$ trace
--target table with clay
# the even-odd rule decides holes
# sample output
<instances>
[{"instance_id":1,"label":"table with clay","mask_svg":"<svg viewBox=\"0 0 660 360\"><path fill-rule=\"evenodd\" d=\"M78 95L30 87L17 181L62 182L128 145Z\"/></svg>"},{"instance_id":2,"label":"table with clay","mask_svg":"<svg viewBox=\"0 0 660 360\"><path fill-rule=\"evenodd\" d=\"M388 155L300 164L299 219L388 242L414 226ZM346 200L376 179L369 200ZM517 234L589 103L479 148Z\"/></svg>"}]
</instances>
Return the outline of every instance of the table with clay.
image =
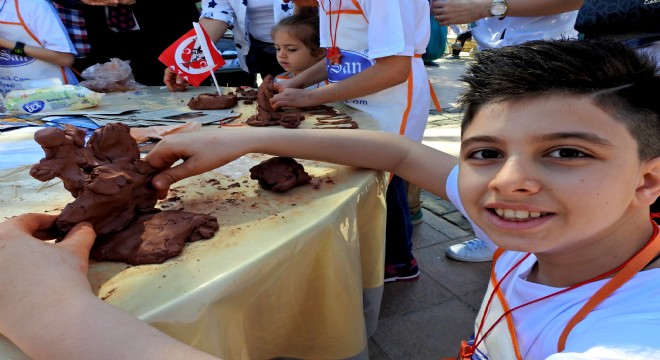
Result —
<instances>
[{"instance_id":1,"label":"table with clay","mask_svg":"<svg viewBox=\"0 0 660 360\"><path fill-rule=\"evenodd\" d=\"M298 160L313 178L310 183L281 194L259 188L256 181L250 179L248 169L269 157L252 153L216 170L175 184L167 199L157 205L164 209L179 209L216 216L220 227L214 238L187 244L182 254L161 264L132 266L117 262L91 262L89 279L99 298L131 313L177 339L217 356L227 359L267 359L275 357L343 359L365 352L368 336L375 330L383 284L386 177L384 173L312 161ZM0 170L0 220L26 212L57 213L72 199L58 179L42 184L28 175L31 163ZM5 338L0 336L0 359L22 359L27 357ZM31 135L28 131L0 135L0 152L11 144L24 143Z\"/></svg>"}]
</instances>

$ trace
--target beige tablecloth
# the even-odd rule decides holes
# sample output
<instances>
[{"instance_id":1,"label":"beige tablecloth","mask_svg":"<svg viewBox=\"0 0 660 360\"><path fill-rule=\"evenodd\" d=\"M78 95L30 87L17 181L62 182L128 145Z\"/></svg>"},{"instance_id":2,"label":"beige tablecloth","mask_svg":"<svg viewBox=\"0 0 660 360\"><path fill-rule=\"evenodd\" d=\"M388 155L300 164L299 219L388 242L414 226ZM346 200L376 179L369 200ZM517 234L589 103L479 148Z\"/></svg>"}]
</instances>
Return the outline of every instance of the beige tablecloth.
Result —
<instances>
[{"instance_id":1,"label":"beige tablecloth","mask_svg":"<svg viewBox=\"0 0 660 360\"><path fill-rule=\"evenodd\" d=\"M218 218L220 229L212 239L188 244L181 256L157 265L129 266L121 263L97 262L90 266L89 279L99 297L149 323L183 342L225 359L266 359L278 357L341 359L351 357L366 349L368 331L372 331L377 318L383 281L386 177L384 173L311 161L300 161L314 178L311 183L280 195L260 189L250 177L247 169L268 156L252 154L217 170L179 183L171 192L181 200L164 201L159 206L213 214ZM26 212L56 213L72 199L59 182L41 183L29 177L27 166L0 171L0 219ZM0 336L0 359L26 358L7 339ZM0 149L9 138L4 134L0 139ZM370 311L363 312L363 307L371 307Z\"/></svg>"}]
</instances>

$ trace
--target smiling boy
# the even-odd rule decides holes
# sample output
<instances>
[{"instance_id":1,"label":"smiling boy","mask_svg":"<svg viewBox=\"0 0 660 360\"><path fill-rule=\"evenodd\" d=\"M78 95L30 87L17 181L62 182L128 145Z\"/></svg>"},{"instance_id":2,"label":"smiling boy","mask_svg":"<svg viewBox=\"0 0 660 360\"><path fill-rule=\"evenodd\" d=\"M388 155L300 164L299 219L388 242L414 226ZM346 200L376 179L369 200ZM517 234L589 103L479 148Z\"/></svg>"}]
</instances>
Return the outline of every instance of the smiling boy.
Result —
<instances>
[{"instance_id":1,"label":"smiling boy","mask_svg":"<svg viewBox=\"0 0 660 360\"><path fill-rule=\"evenodd\" d=\"M456 158L401 136L381 132L332 130L320 132L314 130L226 129L168 136L146 157L152 166L166 169L180 159L186 161L159 174L153 181L163 196L170 185L181 179L208 171L250 152L296 157L390 171L440 196L450 199L472 223L477 235L498 245L488 290L475 323L475 337L461 346L461 359L609 359L660 358L660 348L656 335L660 329L660 241L656 225L649 219L649 207L660 196L660 133L658 92L660 77L653 61L639 56L621 44L608 42L540 41L480 53L464 78L469 86L461 101L465 109L460 156ZM27 255L10 234L27 231L18 220L0 224L3 243L10 249L0 252L0 269ZM78 283L85 274L51 264L61 284ZM77 308L96 299L87 287L79 285L68 287L68 295L78 297ZM6 331L1 320L19 310L24 302L0 299L0 331ZM113 311L96 308L88 325L103 324ZM22 292L38 300L38 286L16 280L11 286L29 290ZM147 337L134 330L130 345L151 348ZM40 318L57 318L61 308L55 311L44 305ZM25 341L39 336L13 334L4 334ZM123 321L122 328L138 329L140 324ZM115 339L107 337L98 341L111 342ZM65 338L66 328L58 332ZM337 147L343 151L326 151Z\"/></svg>"}]
</instances>

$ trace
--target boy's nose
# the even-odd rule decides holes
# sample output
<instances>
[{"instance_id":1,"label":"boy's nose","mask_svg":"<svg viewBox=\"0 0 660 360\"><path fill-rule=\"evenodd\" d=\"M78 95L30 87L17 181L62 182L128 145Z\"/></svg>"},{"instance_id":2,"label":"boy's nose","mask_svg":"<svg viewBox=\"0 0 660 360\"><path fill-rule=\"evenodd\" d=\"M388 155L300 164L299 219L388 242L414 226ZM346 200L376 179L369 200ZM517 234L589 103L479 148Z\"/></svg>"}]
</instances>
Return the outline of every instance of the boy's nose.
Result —
<instances>
[{"instance_id":1,"label":"boy's nose","mask_svg":"<svg viewBox=\"0 0 660 360\"><path fill-rule=\"evenodd\" d=\"M541 188L541 184L536 176L535 166L530 161L514 157L509 157L497 171L489 184L490 188L500 193L519 194L530 194L538 192Z\"/></svg>"}]
</instances>

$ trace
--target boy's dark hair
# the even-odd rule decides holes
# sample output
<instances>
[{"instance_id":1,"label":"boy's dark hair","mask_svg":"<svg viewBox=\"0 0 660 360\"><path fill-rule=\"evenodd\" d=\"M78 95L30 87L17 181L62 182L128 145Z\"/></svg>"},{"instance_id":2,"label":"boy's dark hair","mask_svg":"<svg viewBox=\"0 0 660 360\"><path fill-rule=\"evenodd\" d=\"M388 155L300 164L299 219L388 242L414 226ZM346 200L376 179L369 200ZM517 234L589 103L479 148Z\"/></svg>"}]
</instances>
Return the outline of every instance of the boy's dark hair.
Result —
<instances>
[{"instance_id":1,"label":"boy's dark hair","mask_svg":"<svg viewBox=\"0 0 660 360\"><path fill-rule=\"evenodd\" d=\"M461 79L468 84L468 91L458 100L465 113L462 125L463 131L469 126L476 113L487 103L507 101L522 101L549 95L590 96L595 105L615 118L623 122L637 142L640 160L646 160L660 156L660 72L653 57L638 54L622 43L600 40L581 41L577 40L530 41L521 45L488 50L477 53L475 62Z\"/></svg>"},{"instance_id":2,"label":"boy's dark hair","mask_svg":"<svg viewBox=\"0 0 660 360\"><path fill-rule=\"evenodd\" d=\"M304 13L293 15L285 18L281 20L272 28L271 33L273 36L279 31L286 31L292 36L301 41L310 51L311 55L315 57L325 53L325 50L320 47L319 22L318 12L304 12Z\"/></svg>"}]
</instances>

